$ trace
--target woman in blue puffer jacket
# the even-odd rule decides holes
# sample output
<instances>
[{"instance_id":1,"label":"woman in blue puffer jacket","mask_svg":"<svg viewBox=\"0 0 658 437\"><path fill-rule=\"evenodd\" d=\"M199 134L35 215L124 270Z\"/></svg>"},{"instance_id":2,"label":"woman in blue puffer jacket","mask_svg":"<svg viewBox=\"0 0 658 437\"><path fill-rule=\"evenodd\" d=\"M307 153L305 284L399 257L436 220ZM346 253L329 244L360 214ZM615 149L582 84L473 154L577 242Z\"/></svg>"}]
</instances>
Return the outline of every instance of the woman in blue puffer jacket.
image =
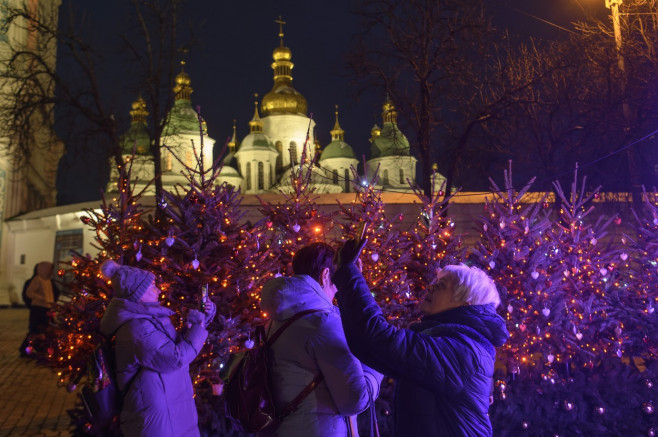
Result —
<instances>
[{"instance_id":1,"label":"woman in blue puffer jacket","mask_svg":"<svg viewBox=\"0 0 658 437\"><path fill-rule=\"evenodd\" d=\"M206 303L206 315L193 309L187 313L187 328L178 334L169 318L176 313L160 305L158 301L160 290L155 286L153 273L133 267L122 266L109 259L101 267L104 276L111 279L115 293L100 323L100 331L107 336L115 335L117 379L120 390L125 394L120 420L121 430L126 437L134 436L147 437L165 437L200 436L192 383L189 372L189 363L193 361L203 346L207 336L206 326L214 316L215 308L211 301Z\"/></svg>"},{"instance_id":2,"label":"woman in blue puffer jacket","mask_svg":"<svg viewBox=\"0 0 658 437\"><path fill-rule=\"evenodd\" d=\"M364 363L396 380L394 414L395 437L439 436L443 437L460 436L484 437L493 435L488 412L495 360L495 348L503 345L509 336L504 320L494 311L501 301L493 282L482 270L464 265L448 266L438 272L436 278L428 287L426 296L418 308L424 315L419 323L411 325L409 329L399 329L389 324L374 299L357 265L358 257L364 245L349 239L339 253L339 267L332 279L338 289L337 297L346 338L353 353Z\"/></svg>"}]
</instances>

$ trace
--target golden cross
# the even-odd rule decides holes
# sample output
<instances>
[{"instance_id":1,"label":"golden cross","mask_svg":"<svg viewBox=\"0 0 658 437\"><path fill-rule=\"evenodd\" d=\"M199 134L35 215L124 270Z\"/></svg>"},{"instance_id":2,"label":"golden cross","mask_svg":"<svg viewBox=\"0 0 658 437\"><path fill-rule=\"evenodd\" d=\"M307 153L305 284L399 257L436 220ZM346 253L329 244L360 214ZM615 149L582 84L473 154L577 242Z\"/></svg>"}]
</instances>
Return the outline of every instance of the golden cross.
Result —
<instances>
[{"instance_id":1,"label":"golden cross","mask_svg":"<svg viewBox=\"0 0 658 437\"><path fill-rule=\"evenodd\" d=\"M281 46L283 46L283 35L284 37L283 29L283 25L287 23L286 22L282 20L282 16L280 14L277 20L274 22L279 24L279 33L278 35L281 39Z\"/></svg>"}]
</instances>

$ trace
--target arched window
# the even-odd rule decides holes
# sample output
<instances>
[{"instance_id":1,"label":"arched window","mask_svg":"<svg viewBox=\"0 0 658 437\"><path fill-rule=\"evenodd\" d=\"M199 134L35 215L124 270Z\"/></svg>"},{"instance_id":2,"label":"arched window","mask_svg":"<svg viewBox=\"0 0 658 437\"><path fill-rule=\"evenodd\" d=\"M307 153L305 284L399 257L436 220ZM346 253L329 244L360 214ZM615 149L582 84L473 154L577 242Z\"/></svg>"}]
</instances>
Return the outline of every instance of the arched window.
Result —
<instances>
[{"instance_id":1,"label":"arched window","mask_svg":"<svg viewBox=\"0 0 658 437\"><path fill-rule=\"evenodd\" d=\"M299 163L299 159L297 155L297 146L295 142L294 141L290 143L290 147L291 163L292 165L296 165Z\"/></svg>"},{"instance_id":2,"label":"arched window","mask_svg":"<svg viewBox=\"0 0 658 437\"><path fill-rule=\"evenodd\" d=\"M345 169L344 174L344 178L345 187L344 191L346 192L350 192L350 173L349 169Z\"/></svg>"},{"instance_id":3,"label":"arched window","mask_svg":"<svg viewBox=\"0 0 658 437\"><path fill-rule=\"evenodd\" d=\"M402 168L400 168L399 171L400 184L404 184L405 183L404 178L404 172Z\"/></svg>"},{"instance_id":4,"label":"arched window","mask_svg":"<svg viewBox=\"0 0 658 437\"><path fill-rule=\"evenodd\" d=\"M259 190L263 190L265 189L264 184L264 166L263 162L258 162L258 188Z\"/></svg>"},{"instance_id":5,"label":"arched window","mask_svg":"<svg viewBox=\"0 0 658 437\"><path fill-rule=\"evenodd\" d=\"M247 190L251 190L252 183L251 182L251 162L247 162L246 167L246 174Z\"/></svg>"},{"instance_id":6,"label":"arched window","mask_svg":"<svg viewBox=\"0 0 658 437\"><path fill-rule=\"evenodd\" d=\"M278 154L277 153L276 164L276 171L277 173L282 169L283 165L283 151L282 142L278 140L275 144L275 147Z\"/></svg>"},{"instance_id":7,"label":"arched window","mask_svg":"<svg viewBox=\"0 0 658 437\"><path fill-rule=\"evenodd\" d=\"M333 170L333 182L336 186L338 183L338 172L337 170Z\"/></svg>"},{"instance_id":8,"label":"arched window","mask_svg":"<svg viewBox=\"0 0 658 437\"><path fill-rule=\"evenodd\" d=\"M172 162L173 160L172 153L168 151L166 153L165 151L164 167L163 171L171 171L172 169Z\"/></svg>"},{"instance_id":9,"label":"arched window","mask_svg":"<svg viewBox=\"0 0 658 437\"><path fill-rule=\"evenodd\" d=\"M384 186L388 186L389 184L389 176L388 171L387 169L383 171L383 184Z\"/></svg>"}]
</instances>

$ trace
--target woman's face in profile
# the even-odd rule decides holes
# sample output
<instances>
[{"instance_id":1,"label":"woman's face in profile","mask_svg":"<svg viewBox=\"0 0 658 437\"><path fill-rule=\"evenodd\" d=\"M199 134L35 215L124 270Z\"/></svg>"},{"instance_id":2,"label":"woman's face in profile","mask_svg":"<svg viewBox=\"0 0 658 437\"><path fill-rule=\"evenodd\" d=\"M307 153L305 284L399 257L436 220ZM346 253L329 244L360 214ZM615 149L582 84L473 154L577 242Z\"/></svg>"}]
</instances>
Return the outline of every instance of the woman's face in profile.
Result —
<instances>
[{"instance_id":1,"label":"woman's face in profile","mask_svg":"<svg viewBox=\"0 0 658 437\"><path fill-rule=\"evenodd\" d=\"M144 294L141 299L141 302L146 302L144 303L153 302L158 302L158 298L160 293L160 290L156 287L154 283L149 286L149 287Z\"/></svg>"},{"instance_id":2,"label":"woman's face in profile","mask_svg":"<svg viewBox=\"0 0 658 437\"><path fill-rule=\"evenodd\" d=\"M426 295L424 299L419 305L419 310L425 315L433 315L460 306L462 303L452 301L454 290L454 285L453 280L449 277L447 272L439 272L437 276L437 281L428 287Z\"/></svg>"}]
</instances>

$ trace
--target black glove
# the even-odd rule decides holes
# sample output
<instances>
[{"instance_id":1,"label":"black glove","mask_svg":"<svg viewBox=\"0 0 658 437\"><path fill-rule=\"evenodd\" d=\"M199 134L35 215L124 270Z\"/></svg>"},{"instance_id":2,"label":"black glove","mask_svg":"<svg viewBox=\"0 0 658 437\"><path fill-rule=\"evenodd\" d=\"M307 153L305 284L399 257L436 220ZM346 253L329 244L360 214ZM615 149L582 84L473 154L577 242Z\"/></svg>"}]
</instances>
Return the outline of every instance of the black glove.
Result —
<instances>
[{"instance_id":1,"label":"black glove","mask_svg":"<svg viewBox=\"0 0 658 437\"><path fill-rule=\"evenodd\" d=\"M355 239L351 239L346 241L344 245L339 249L336 255L336 264L338 268L347 265L355 263L359 257L363 249L367 243L367 239L362 240L359 244Z\"/></svg>"}]
</instances>

